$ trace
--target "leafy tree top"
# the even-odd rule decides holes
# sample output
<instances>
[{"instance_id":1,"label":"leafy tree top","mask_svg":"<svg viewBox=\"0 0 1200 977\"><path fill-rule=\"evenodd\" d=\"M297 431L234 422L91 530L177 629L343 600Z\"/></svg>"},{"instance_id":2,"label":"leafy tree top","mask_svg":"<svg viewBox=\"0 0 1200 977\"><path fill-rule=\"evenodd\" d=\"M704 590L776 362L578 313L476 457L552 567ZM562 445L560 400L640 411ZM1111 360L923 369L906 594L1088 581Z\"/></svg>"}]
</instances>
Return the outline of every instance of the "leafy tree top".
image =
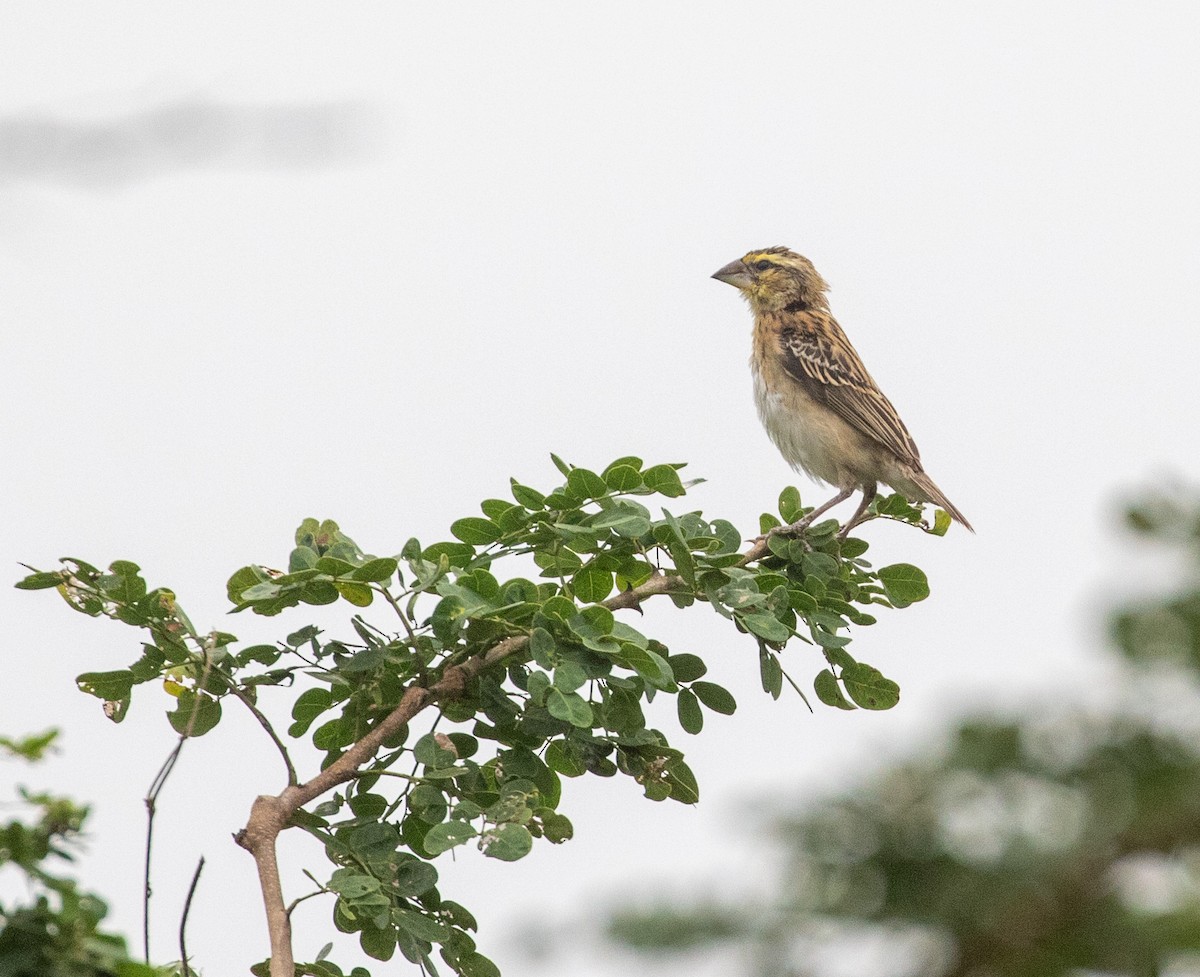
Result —
<instances>
[{"instance_id":1,"label":"leafy tree top","mask_svg":"<svg viewBox=\"0 0 1200 977\"><path fill-rule=\"evenodd\" d=\"M786 489L747 547L733 523L690 512L652 511L642 499L686 495L678 464L651 465L627 456L596 472L553 459L564 481L546 493L512 481L509 499L492 498L450 527L454 538L425 545L413 538L385 557L365 552L332 521L304 520L283 571L253 564L233 572L226 588L234 610L273 617L305 607L345 602L354 609L345 632L332 636L309 623L293 626L275 643L241 647L231 632L197 632L168 588L149 588L136 563L120 560L104 569L70 558L57 570L33 571L18 587L57 590L75 611L121 621L147 633L139 659L124 669L84 672L77 681L119 723L139 686L159 682L171 697L170 725L185 739L210 733L231 701L252 711L279 751L288 783L278 795L261 796L239 841L255 855L268 904L272 975L292 974L290 932L274 855L275 838L286 827L299 827L320 840L334 869L316 892L334 895L334 926L356 934L368 955L386 961L397 951L432 972L434 946L452 970L467 977L489 977L495 966L475 948L473 914L440 894L434 859L467 843L500 860L521 859L538 839L561 844L574 830L561 809L564 777L624 775L652 799L696 803L700 787L671 735L648 725L643 706L659 695L675 696L680 727L691 735L703 730L706 712L728 715L737 707L729 691L706 679L706 663L694 653L672 654L664 642L617 615L662 596L682 608L706 605L757 647L764 690L774 697L804 669L820 702L841 709L893 707L900 696L896 684L849 653L853 627L874 625L876 607L905 607L929 595L925 575L908 563L873 569L863 538L841 538L833 518L793 533L778 531L807 513L795 488ZM870 514L945 533L945 513L925 527L920 509L894 496L876 500ZM290 727L278 731L258 704L264 688L294 687ZM337 966L322 957L294 972L336 976ZM295 740L315 746L317 762L294 761ZM384 619L367 619L376 604L387 609Z\"/></svg>"}]
</instances>

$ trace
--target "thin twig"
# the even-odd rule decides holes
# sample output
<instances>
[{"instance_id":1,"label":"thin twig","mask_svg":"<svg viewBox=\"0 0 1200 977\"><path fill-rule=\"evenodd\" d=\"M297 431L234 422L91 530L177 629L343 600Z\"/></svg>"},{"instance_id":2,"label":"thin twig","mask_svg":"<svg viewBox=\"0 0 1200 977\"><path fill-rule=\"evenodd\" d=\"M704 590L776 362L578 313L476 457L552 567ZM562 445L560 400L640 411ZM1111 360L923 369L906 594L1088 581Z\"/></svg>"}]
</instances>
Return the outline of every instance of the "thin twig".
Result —
<instances>
[{"instance_id":1,"label":"thin twig","mask_svg":"<svg viewBox=\"0 0 1200 977\"><path fill-rule=\"evenodd\" d=\"M322 887L317 890L295 899L287 907L286 912L289 918L296 907L303 902L318 896L330 893L332 890Z\"/></svg>"},{"instance_id":2,"label":"thin twig","mask_svg":"<svg viewBox=\"0 0 1200 977\"><path fill-rule=\"evenodd\" d=\"M143 890L143 944L144 962L149 966L150 960L150 923L149 912L151 893L151 864L153 833L157 798L178 759L186 739L182 735L179 740L162 765L152 783L144 800L147 811L147 824L144 857Z\"/></svg>"},{"instance_id":3,"label":"thin twig","mask_svg":"<svg viewBox=\"0 0 1200 977\"><path fill-rule=\"evenodd\" d=\"M185 901L179 929L179 941L181 968L183 977L191 977L191 974L186 946L186 927L192 902L205 861L204 856L200 856Z\"/></svg>"},{"instance_id":4,"label":"thin twig","mask_svg":"<svg viewBox=\"0 0 1200 977\"><path fill-rule=\"evenodd\" d=\"M379 590L396 612L411 642L416 643L416 636L409 622L408 617L397 600L386 587L381 586Z\"/></svg>"},{"instance_id":5,"label":"thin twig","mask_svg":"<svg viewBox=\"0 0 1200 977\"><path fill-rule=\"evenodd\" d=\"M145 964L150 965L150 926L151 872L153 832L157 800L176 764L186 740L192 736L199 712L194 703L187 727L155 777L144 800L147 810L147 824L144 860L143 889L143 947ZM211 672L212 659L207 645L201 645L204 658L204 667L192 692L198 700Z\"/></svg>"},{"instance_id":6,"label":"thin twig","mask_svg":"<svg viewBox=\"0 0 1200 977\"><path fill-rule=\"evenodd\" d=\"M248 709L266 732L277 748L285 764L287 772L287 782L289 786L296 784L298 780L296 772L287 749L276 733L271 723L242 689L231 681L229 685L230 690Z\"/></svg>"}]
</instances>

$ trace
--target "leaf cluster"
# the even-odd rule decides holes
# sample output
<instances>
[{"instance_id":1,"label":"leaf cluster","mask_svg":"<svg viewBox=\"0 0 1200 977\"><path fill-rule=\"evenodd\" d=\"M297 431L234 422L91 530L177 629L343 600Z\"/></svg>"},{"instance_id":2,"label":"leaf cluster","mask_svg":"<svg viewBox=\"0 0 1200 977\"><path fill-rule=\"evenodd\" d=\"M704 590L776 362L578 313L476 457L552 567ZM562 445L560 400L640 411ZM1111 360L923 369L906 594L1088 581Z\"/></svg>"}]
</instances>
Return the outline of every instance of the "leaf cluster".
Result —
<instances>
[{"instance_id":1,"label":"leaf cluster","mask_svg":"<svg viewBox=\"0 0 1200 977\"><path fill-rule=\"evenodd\" d=\"M475 948L475 920L463 906L440 896L435 858L467 844L500 861L519 860L539 839L558 845L573 836L571 821L560 810L564 777L628 777L650 800L698 801L697 780L668 733L649 724L645 708L659 696L674 696L679 724L688 735L702 732L706 714L730 715L737 707L731 692L707 678L707 664L693 652L672 653L662 639L616 616L664 594L681 609L706 604L756 647L764 690L777 699L785 680L801 690L784 666L785 652L802 668L820 663L812 684L819 700L840 709L886 709L898 702L899 686L848 652L852 629L876 623L868 609L906 606L929 595L924 573L907 563L872 569L865 539L839 537L835 519L794 534L778 531L807 513L794 487L783 491L776 514L761 517L761 553L747 557L741 532L728 520L647 507L646 497L681 498L688 489L677 464L649 465L627 456L596 472L553 459L564 481L546 492L512 481L509 499L492 498L450 526L451 538L424 545L414 537L389 556L366 553L332 521L304 520L283 571L253 564L233 572L226 587L234 611L267 616L343 601L353 607L346 632L332 637L310 623L290 631L277 643L240 647L232 633L197 633L167 588L149 589L136 564L118 560L105 571L73 558L56 571L34 571L17 586L30 589L56 588L73 609L138 627L149 634L138 660L125 669L83 673L78 684L120 722L138 685L158 680L175 702L167 717L178 734L195 738L215 728L231 698L251 709L279 747L296 782L286 739L311 742L325 771L383 723L413 693L437 689L435 717L427 728L391 731L350 782L294 816L292 824L319 839L334 870L314 893L334 896L333 922L378 960L402 956L435 974L434 947L451 970L466 977L489 977L495 966ZM277 733L257 705L263 688L297 685L286 734ZM877 501L873 516L920 524L921 510L893 497ZM336 975L338 966L323 956L297 972Z\"/></svg>"}]
</instances>

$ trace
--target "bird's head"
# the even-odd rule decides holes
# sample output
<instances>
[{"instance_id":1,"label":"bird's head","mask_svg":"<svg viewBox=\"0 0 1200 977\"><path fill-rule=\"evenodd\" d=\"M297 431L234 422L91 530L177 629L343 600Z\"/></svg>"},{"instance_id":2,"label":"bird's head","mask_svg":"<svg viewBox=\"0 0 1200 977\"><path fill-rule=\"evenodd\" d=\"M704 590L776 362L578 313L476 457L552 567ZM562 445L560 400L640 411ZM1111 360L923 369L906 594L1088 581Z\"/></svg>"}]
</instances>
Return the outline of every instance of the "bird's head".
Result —
<instances>
[{"instance_id":1,"label":"bird's head","mask_svg":"<svg viewBox=\"0 0 1200 977\"><path fill-rule=\"evenodd\" d=\"M828 308L825 292L830 288L808 259L783 246L753 251L721 268L711 277L738 288L748 300L755 312L777 311L791 304Z\"/></svg>"}]
</instances>

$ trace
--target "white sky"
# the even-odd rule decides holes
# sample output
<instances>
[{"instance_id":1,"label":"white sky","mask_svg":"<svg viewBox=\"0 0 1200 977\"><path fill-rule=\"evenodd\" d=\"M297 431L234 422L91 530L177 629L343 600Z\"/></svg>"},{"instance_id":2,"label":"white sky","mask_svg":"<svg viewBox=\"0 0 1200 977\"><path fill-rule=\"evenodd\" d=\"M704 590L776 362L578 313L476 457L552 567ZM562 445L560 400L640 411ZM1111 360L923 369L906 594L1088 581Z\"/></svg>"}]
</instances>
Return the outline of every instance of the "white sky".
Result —
<instances>
[{"instance_id":1,"label":"white sky","mask_svg":"<svg viewBox=\"0 0 1200 977\"><path fill-rule=\"evenodd\" d=\"M554 484L549 450L592 468L631 452L710 479L690 501L749 533L785 483L824 496L786 468L758 426L749 392L747 308L710 272L751 248L784 243L808 255L833 286L832 308L917 438L930 472L979 530L937 540L886 525L869 529L877 563L911 560L929 571L934 598L860 633L853 650L902 683L902 704L889 714L809 712L792 696L774 704L759 692L752 644L703 611L651 616L674 649L700 651L741 708L686 744L704 796L696 809L645 802L629 781L568 782L563 809L576 823L576 840L507 866L468 852L442 868L444 891L480 916L480 945L509 975L542 973L503 932L511 923L589 916L633 891L749 888L762 867L738 840L774 782L812 798L917 747L948 717L980 703L1032 708L1112 698L1116 673L1095 654L1097 594L1123 586L1111 524L1119 495L1170 476L1196 480L1200 225L1195 3L631 4L213 3L6 4L0 38L0 320L4 325L5 561L52 567L59 556L139 561L153 585L172 585L197 626L268 639L309 619L225 618L224 579L244 562L284 562L294 527L306 515L335 519L368 551L396 552L410 534L430 542L509 483ZM71 614L55 597L0 589L7 638L4 733L63 727L65 754L35 773L6 765L0 777L56 786L96 805L84 882L113 900L113 923L137 941L144 792L172 741L160 692L143 686L125 725L112 726L72 682L79 672L121 667L137 657L136 633ZM277 758L233 708L231 722L189 747L160 808L155 956L173 958L177 913L198 853L208 855L188 942L208 974L236 973L267 952L250 859L230 842L256 793L281 787ZM325 942L329 905L314 899L296 937L302 960ZM304 892L298 866L324 871L321 855L290 837L288 896ZM545 973L610 974L628 966L588 956L545 963ZM820 666L796 649L795 673L810 680ZM62 134L105 130L111 138L78 145Z\"/></svg>"}]
</instances>

